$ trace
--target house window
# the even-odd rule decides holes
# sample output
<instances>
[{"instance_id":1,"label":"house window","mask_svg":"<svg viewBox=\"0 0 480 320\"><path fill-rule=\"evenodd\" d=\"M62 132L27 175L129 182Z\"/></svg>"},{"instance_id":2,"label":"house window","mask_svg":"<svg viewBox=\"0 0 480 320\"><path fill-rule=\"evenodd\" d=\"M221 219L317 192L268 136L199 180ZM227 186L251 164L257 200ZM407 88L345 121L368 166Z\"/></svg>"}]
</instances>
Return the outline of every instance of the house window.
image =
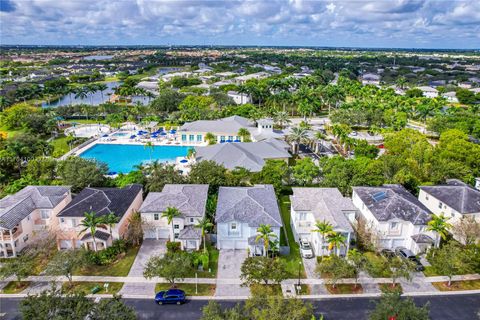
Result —
<instances>
[{"instance_id":1,"label":"house window","mask_svg":"<svg viewBox=\"0 0 480 320\"><path fill-rule=\"evenodd\" d=\"M390 225L390 229L393 230L398 230L399 226L399 223L397 222L391 222Z\"/></svg>"},{"instance_id":2,"label":"house window","mask_svg":"<svg viewBox=\"0 0 480 320\"><path fill-rule=\"evenodd\" d=\"M71 219L71 225L72 227L76 227L77 225L77 220L75 219Z\"/></svg>"},{"instance_id":3,"label":"house window","mask_svg":"<svg viewBox=\"0 0 480 320\"><path fill-rule=\"evenodd\" d=\"M174 229L179 229L179 225L177 224L175 224L174 227Z\"/></svg>"},{"instance_id":4,"label":"house window","mask_svg":"<svg viewBox=\"0 0 480 320\"><path fill-rule=\"evenodd\" d=\"M183 140L181 141L186 141L187 139L187 135L186 134L182 134L181 139Z\"/></svg>"},{"instance_id":5,"label":"house window","mask_svg":"<svg viewBox=\"0 0 480 320\"><path fill-rule=\"evenodd\" d=\"M237 224L235 223L231 223L230 226L230 230L232 231L236 231L237 229Z\"/></svg>"},{"instance_id":6,"label":"house window","mask_svg":"<svg viewBox=\"0 0 480 320\"><path fill-rule=\"evenodd\" d=\"M193 223L194 222L194 218L190 218L190 223Z\"/></svg>"},{"instance_id":7,"label":"house window","mask_svg":"<svg viewBox=\"0 0 480 320\"><path fill-rule=\"evenodd\" d=\"M307 219L307 213L303 212L302 212L300 213L299 214L299 220L302 221Z\"/></svg>"},{"instance_id":8,"label":"house window","mask_svg":"<svg viewBox=\"0 0 480 320\"><path fill-rule=\"evenodd\" d=\"M194 141L195 139L195 135L189 135L189 141Z\"/></svg>"},{"instance_id":9,"label":"house window","mask_svg":"<svg viewBox=\"0 0 480 320\"><path fill-rule=\"evenodd\" d=\"M201 142L202 140L202 135L197 135L197 142Z\"/></svg>"},{"instance_id":10,"label":"house window","mask_svg":"<svg viewBox=\"0 0 480 320\"><path fill-rule=\"evenodd\" d=\"M15 240L14 245L14 247L17 247L18 243L18 240Z\"/></svg>"},{"instance_id":11,"label":"house window","mask_svg":"<svg viewBox=\"0 0 480 320\"><path fill-rule=\"evenodd\" d=\"M159 220L159 215L160 214L156 213L154 215L154 220L157 220L155 221Z\"/></svg>"},{"instance_id":12,"label":"house window","mask_svg":"<svg viewBox=\"0 0 480 320\"><path fill-rule=\"evenodd\" d=\"M236 140L241 141L241 137L240 136L236 136Z\"/></svg>"},{"instance_id":13,"label":"house window","mask_svg":"<svg viewBox=\"0 0 480 320\"><path fill-rule=\"evenodd\" d=\"M441 209L443 205L443 203L441 202L439 202L439 208Z\"/></svg>"},{"instance_id":14,"label":"house window","mask_svg":"<svg viewBox=\"0 0 480 320\"><path fill-rule=\"evenodd\" d=\"M27 233L23 238L23 242L27 242L29 238L29 236Z\"/></svg>"},{"instance_id":15,"label":"house window","mask_svg":"<svg viewBox=\"0 0 480 320\"><path fill-rule=\"evenodd\" d=\"M27 216L27 221L30 221L30 215Z\"/></svg>"},{"instance_id":16,"label":"house window","mask_svg":"<svg viewBox=\"0 0 480 320\"><path fill-rule=\"evenodd\" d=\"M63 223L65 222L64 218L60 218L60 222Z\"/></svg>"},{"instance_id":17,"label":"house window","mask_svg":"<svg viewBox=\"0 0 480 320\"><path fill-rule=\"evenodd\" d=\"M49 219L50 217L50 210L41 210L40 212L42 220L43 219Z\"/></svg>"},{"instance_id":18,"label":"house window","mask_svg":"<svg viewBox=\"0 0 480 320\"><path fill-rule=\"evenodd\" d=\"M427 200L429 200L429 198L427 194L425 196L426 201Z\"/></svg>"},{"instance_id":19,"label":"house window","mask_svg":"<svg viewBox=\"0 0 480 320\"><path fill-rule=\"evenodd\" d=\"M179 235L180 234L176 233L174 235L174 239L178 239Z\"/></svg>"},{"instance_id":20,"label":"house window","mask_svg":"<svg viewBox=\"0 0 480 320\"><path fill-rule=\"evenodd\" d=\"M229 136L228 139L228 140L233 141L233 136Z\"/></svg>"},{"instance_id":21,"label":"house window","mask_svg":"<svg viewBox=\"0 0 480 320\"><path fill-rule=\"evenodd\" d=\"M220 136L220 140L221 142L225 142L225 136Z\"/></svg>"}]
</instances>

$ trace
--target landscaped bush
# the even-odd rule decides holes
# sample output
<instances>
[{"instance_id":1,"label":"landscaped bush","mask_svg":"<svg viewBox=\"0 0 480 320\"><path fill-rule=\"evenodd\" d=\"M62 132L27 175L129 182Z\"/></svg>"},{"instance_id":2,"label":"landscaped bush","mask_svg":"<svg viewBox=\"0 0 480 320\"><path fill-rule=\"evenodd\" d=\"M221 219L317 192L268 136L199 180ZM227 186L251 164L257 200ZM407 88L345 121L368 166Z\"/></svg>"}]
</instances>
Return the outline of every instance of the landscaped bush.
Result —
<instances>
[{"instance_id":1,"label":"landscaped bush","mask_svg":"<svg viewBox=\"0 0 480 320\"><path fill-rule=\"evenodd\" d=\"M181 249L181 243L179 242L167 241L166 245L167 251L168 252L179 252Z\"/></svg>"},{"instance_id":2,"label":"landscaped bush","mask_svg":"<svg viewBox=\"0 0 480 320\"><path fill-rule=\"evenodd\" d=\"M114 241L111 246L103 250L95 252L96 251L89 251L87 254L87 261L93 264L100 265L107 265L115 261L119 255L127 251L127 244L123 239L119 239Z\"/></svg>"},{"instance_id":3,"label":"landscaped bush","mask_svg":"<svg viewBox=\"0 0 480 320\"><path fill-rule=\"evenodd\" d=\"M388 267L388 264L385 258L376 254L372 252L367 252L364 254L367 260L366 264L365 265L365 269L370 276L375 277L389 277L390 275L390 271Z\"/></svg>"},{"instance_id":4,"label":"landscaped bush","mask_svg":"<svg viewBox=\"0 0 480 320\"><path fill-rule=\"evenodd\" d=\"M191 253L193 265L195 269L199 269L198 268L200 264L203 266L203 270L208 270L209 266L209 253L207 252L193 252Z\"/></svg>"}]
</instances>

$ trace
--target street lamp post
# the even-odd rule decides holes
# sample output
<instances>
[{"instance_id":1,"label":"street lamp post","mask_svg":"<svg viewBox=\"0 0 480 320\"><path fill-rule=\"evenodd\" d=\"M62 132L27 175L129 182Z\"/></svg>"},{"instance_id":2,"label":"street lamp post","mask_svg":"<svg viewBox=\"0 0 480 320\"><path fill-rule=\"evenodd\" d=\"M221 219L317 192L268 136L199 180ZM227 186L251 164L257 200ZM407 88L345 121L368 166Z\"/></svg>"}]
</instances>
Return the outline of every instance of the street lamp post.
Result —
<instances>
[{"instance_id":1,"label":"street lamp post","mask_svg":"<svg viewBox=\"0 0 480 320\"><path fill-rule=\"evenodd\" d=\"M303 262L299 261L298 272L298 278L297 291L299 295L301 292L301 285L300 281L301 275L301 269L302 263Z\"/></svg>"}]
</instances>

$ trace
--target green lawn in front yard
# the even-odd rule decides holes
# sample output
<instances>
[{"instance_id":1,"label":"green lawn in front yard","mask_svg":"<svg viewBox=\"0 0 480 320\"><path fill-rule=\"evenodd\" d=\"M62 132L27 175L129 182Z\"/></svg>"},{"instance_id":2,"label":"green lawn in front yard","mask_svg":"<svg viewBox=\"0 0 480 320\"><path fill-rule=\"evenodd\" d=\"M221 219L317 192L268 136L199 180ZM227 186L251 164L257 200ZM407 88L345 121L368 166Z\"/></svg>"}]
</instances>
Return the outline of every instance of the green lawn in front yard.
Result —
<instances>
[{"instance_id":1,"label":"green lawn in front yard","mask_svg":"<svg viewBox=\"0 0 480 320\"><path fill-rule=\"evenodd\" d=\"M439 276L439 274L438 274L433 266L425 266L425 270L423 272L426 277L437 276Z\"/></svg>"},{"instance_id":2,"label":"green lawn in front yard","mask_svg":"<svg viewBox=\"0 0 480 320\"><path fill-rule=\"evenodd\" d=\"M198 288L198 293L196 293L196 285L194 284L188 283L183 283L179 284L175 284L177 288L182 290L185 291L186 295L189 296L213 296L215 292L216 286L213 284L197 284ZM155 292L157 292L170 289L173 286L169 283L157 283L155 287Z\"/></svg>"},{"instance_id":3,"label":"green lawn in front yard","mask_svg":"<svg viewBox=\"0 0 480 320\"><path fill-rule=\"evenodd\" d=\"M448 286L448 282L433 282L432 285L436 288L441 291L451 291L472 290L476 290L480 289L480 280L467 280L463 281L452 281L450 286Z\"/></svg>"},{"instance_id":4,"label":"green lawn in front yard","mask_svg":"<svg viewBox=\"0 0 480 320\"><path fill-rule=\"evenodd\" d=\"M214 247L210 245L212 244L207 244L207 249L209 253L209 267L211 271L210 273L208 269L203 271L193 270L192 270L191 274L187 277L191 278L194 278L196 272L198 278L216 278L218 267L219 250ZM200 250L203 250L203 247L201 247Z\"/></svg>"},{"instance_id":5,"label":"green lawn in front yard","mask_svg":"<svg viewBox=\"0 0 480 320\"><path fill-rule=\"evenodd\" d=\"M102 289L95 294L115 294L119 292L123 286L124 283L120 282L109 282L107 291L104 286L105 282L72 282L72 287L70 287L70 283L64 282L62 286L62 289L69 292L82 292L85 294L91 294L92 289L98 286Z\"/></svg>"},{"instance_id":6,"label":"green lawn in front yard","mask_svg":"<svg viewBox=\"0 0 480 320\"><path fill-rule=\"evenodd\" d=\"M368 274L372 277L377 278L385 278L390 277L391 273L392 272L388 269L388 265L386 262L386 258L377 254L373 252L365 252L364 255L367 260L366 266L366 270Z\"/></svg>"},{"instance_id":7,"label":"green lawn in front yard","mask_svg":"<svg viewBox=\"0 0 480 320\"><path fill-rule=\"evenodd\" d=\"M30 282L26 281L20 281L22 282L15 281L11 281L3 288L2 293L9 294L14 294L19 293L26 289L30 284Z\"/></svg>"},{"instance_id":8,"label":"green lawn in front yard","mask_svg":"<svg viewBox=\"0 0 480 320\"><path fill-rule=\"evenodd\" d=\"M290 254L285 256L281 254L280 259L284 261L286 265L287 272L289 273L289 278L298 278L298 271L300 266L301 278L306 278L306 275L300 254L299 244L295 240L293 234L290 223L290 201L288 196L280 196L280 210L282 217L283 223L283 227L287 234L288 241L290 248ZM302 263L302 265L299 264Z\"/></svg>"},{"instance_id":9,"label":"green lawn in front yard","mask_svg":"<svg viewBox=\"0 0 480 320\"><path fill-rule=\"evenodd\" d=\"M362 284L357 284L356 288L354 284L336 284L335 288L331 284L326 284L325 286L330 294L358 294L363 293L363 289L361 285Z\"/></svg>"},{"instance_id":10,"label":"green lawn in front yard","mask_svg":"<svg viewBox=\"0 0 480 320\"><path fill-rule=\"evenodd\" d=\"M117 277L127 276L139 250L139 247L129 247L126 252L125 256L119 258L118 260L111 264L102 266L96 265L90 265L75 272L74 275L97 276L119 276Z\"/></svg>"}]
</instances>

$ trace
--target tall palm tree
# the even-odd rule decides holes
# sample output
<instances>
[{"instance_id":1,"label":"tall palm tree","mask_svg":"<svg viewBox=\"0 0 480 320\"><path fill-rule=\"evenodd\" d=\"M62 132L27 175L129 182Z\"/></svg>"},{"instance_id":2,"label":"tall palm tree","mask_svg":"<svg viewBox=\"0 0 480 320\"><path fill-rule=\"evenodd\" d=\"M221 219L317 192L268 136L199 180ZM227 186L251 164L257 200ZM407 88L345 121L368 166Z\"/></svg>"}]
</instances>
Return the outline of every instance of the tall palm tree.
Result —
<instances>
[{"instance_id":1,"label":"tall palm tree","mask_svg":"<svg viewBox=\"0 0 480 320\"><path fill-rule=\"evenodd\" d=\"M427 224L427 230L435 232L436 236L435 245L438 248L440 244L440 238L444 240L446 240L447 237L449 233L449 229L451 229L452 225L446 221L450 218L445 217L443 213L439 215L432 214L432 218Z\"/></svg>"},{"instance_id":2,"label":"tall palm tree","mask_svg":"<svg viewBox=\"0 0 480 320\"><path fill-rule=\"evenodd\" d=\"M149 150L150 162L152 162L152 153L154 149L154 144L150 141L149 141L144 144L144 148Z\"/></svg>"},{"instance_id":3,"label":"tall palm tree","mask_svg":"<svg viewBox=\"0 0 480 320\"><path fill-rule=\"evenodd\" d=\"M181 213L177 208L173 207L167 207L165 211L162 213L162 217L167 219L168 224L171 224L172 228L172 237L173 237L172 241L174 241L175 240L174 235L174 227L173 222L174 218L182 216L181 215Z\"/></svg>"},{"instance_id":4,"label":"tall palm tree","mask_svg":"<svg viewBox=\"0 0 480 320\"><path fill-rule=\"evenodd\" d=\"M272 238L277 238L277 236L273 231L270 225L266 224L268 225L261 224L257 230L257 235L255 240L256 244L261 239L263 240L264 250L264 256L267 256L268 249L270 242Z\"/></svg>"},{"instance_id":5,"label":"tall palm tree","mask_svg":"<svg viewBox=\"0 0 480 320\"><path fill-rule=\"evenodd\" d=\"M75 98L78 99L85 99L89 96L88 95L87 91L85 87L82 87L75 90Z\"/></svg>"},{"instance_id":6,"label":"tall palm tree","mask_svg":"<svg viewBox=\"0 0 480 320\"><path fill-rule=\"evenodd\" d=\"M279 111L274 114L274 121L282 128L287 124L291 122L288 114L286 111Z\"/></svg>"},{"instance_id":7,"label":"tall palm tree","mask_svg":"<svg viewBox=\"0 0 480 320\"><path fill-rule=\"evenodd\" d=\"M102 104L104 101L104 91L108 89L108 86L107 85L103 83L99 83L98 85L97 83L97 88L100 92L102 100Z\"/></svg>"},{"instance_id":8,"label":"tall palm tree","mask_svg":"<svg viewBox=\"0 0 480 320\"><path fill-rule=\"evenodd\" d=\"M206 216L199 220L198 222L195 226L196 228L200 228L201 229L201 233L203 240L203 250L206 254L207 251L206 246L206 232L214 226Z\"/></svg>"},{"instance_id":9,"label":"tall palm tree","mask_svg":"<svg viewBox=\"0 0 480 320\"><path fill-rule=\"evenodd\" d=\"M346 240L346 237L340 233L334 232L333 232L328 235L327 236L327 240L329 244L329 250L331 250L335 249L337 255L339 255L341 246L345 244Z\"/></svg>"},{"instance_id":10,"label":"tall palm tree","mask_svg":"<svg viewBox=\"0 0 480 320\"><path fill-rule=\"evenodd\" d=\"M92 235L94 251L97 251L96 241L95 234L98 226L104 223L102 217L98 217L95 212L85 212L84 217L80 224L83 228L79 233L80 234L87 231L87 230L90 231L91 237Z\"/></svg>"},{"instance_id":11,"label":"tall palm tree","mask_svg":"<svg viewBox=\"0 0 480 320\"><path fill-rule=\"evenodd\" d=\"M102 217L102 220L104 224L108 225L109 229L110 236L113 242L113 240L112 227L117 223L119 222L119 217L117 216L112 212Z\"/></svg>"},{"instance_id":12,"label":"tall palm tree","mask_svg":"<svg viewBox=\"0 0 480 320\"><path fill-rule=\"evenodd\" d=\"M209 132L207 133L206 133L205 137L205 141L207 141L209 145L212 145L216 143L217 142L216 137L213 133Z\"/></svg>"},{"instance_id":13,"label":"tall palm tree","mask_svg":"<svg viewBox=\"0 0 480 320\"><path fill-rule=\"evenodd\" d=\"M322 256L324 253L324 249L325 237L332 233L333 231L333 226L328 222L324 220L325 221L317 221L315 224L315 229L312 230L315 232L321 233L320 234L322 238Z\"/></svg>"},{"instance_id":14,"label":"tall palm tree","mask_svg":"<svg viewBox=\"0 0 480 320\"><path fill-rule=\"evenodd\" d=\"M298 148L300 143L303 143L308 141L308 134L307 129L306 129L302 127L293 127L291 130L289 137L288 137L290 141L295 142L294 149L294 153L298 153Z\"/></svg>"},{"instance_id":15,"label":"tall palm tree","mask_svg":"<svg viewBox=\"0 0 480 320\"><path fill-rule=\"evenodd\" d=\"M245 128L240 128L238 131L237 135L241 137L243 142L248 142L250 139L250 132Z\"/></svg>"}]
</instances>

